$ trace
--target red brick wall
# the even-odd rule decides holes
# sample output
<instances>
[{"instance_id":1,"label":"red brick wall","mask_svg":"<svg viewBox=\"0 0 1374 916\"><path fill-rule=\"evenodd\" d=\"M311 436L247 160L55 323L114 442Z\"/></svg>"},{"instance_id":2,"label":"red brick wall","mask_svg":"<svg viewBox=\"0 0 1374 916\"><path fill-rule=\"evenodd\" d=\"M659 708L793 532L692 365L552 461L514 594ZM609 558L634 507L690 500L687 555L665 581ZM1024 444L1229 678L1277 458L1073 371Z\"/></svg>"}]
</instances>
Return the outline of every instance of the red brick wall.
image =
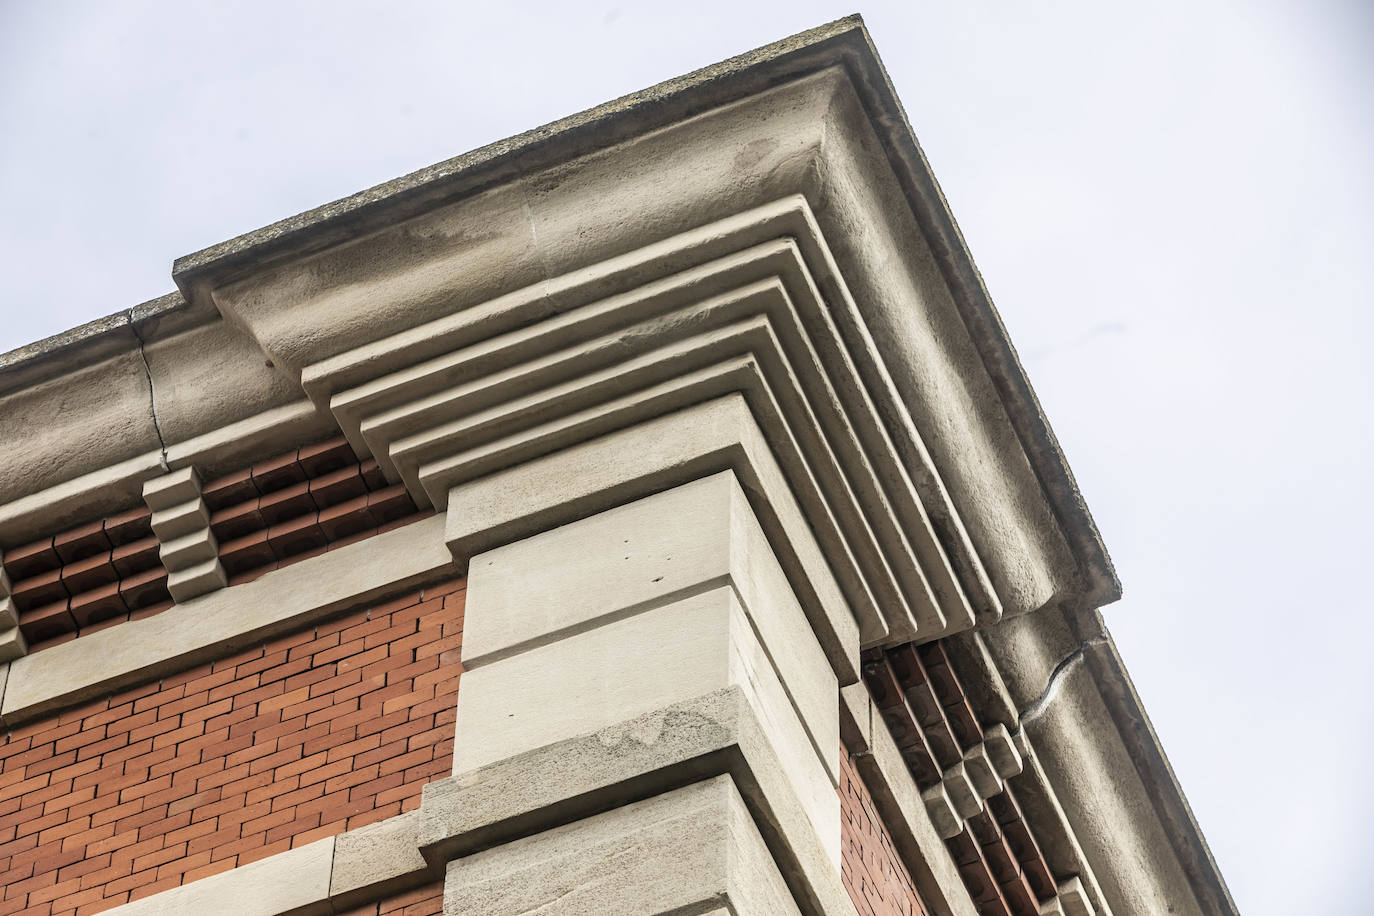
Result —
<instances>
[{"instance_id":1,"label":"red brick wall","mask_svg":"<svg viewBox=\"0 0 1374 916\"><path fill-rule=\"evenodd\" d=\"M910 875L895 848L865 784L846 749L841 747L841 783L839 789L842 811L842 879L858 912L864 916L927 916L927 910L921 900Z\"/></svg>"},{"instance_id":2,"label":"red brick wall","mask_svg":"<svg viewBox=\"0 0 1374 916\"><path fill-rule=\"evenodd\" d=\"M380 901L361 906L341 912L338 916L442 916L443 881L438 881L410 891L388 897Z\"/></svg>"},{"instance_id":3,"label":"red brick wall","mask_svg":"<svg viewBox=\"0 0 1374 916\"><path fill-rule=\"evenodd\" d=\"M92 913L417 807L423 784L450 773L465 584L461 579L253 646L237 655L8 731L0 746L0 916L57 916ZM439 910L404 908L380 911L415 916Z\"/></svg>"}]
</instances>

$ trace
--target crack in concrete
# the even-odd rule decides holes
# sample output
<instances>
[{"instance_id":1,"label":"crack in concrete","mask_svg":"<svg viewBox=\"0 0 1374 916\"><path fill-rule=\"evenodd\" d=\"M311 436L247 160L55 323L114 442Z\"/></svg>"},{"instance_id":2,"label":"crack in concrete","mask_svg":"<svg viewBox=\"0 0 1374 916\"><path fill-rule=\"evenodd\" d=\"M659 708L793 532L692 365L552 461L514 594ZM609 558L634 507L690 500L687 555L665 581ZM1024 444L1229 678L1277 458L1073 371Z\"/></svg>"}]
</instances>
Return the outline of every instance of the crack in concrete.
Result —
<instances>
[{"instance_id":1,"label":"crack in concrete","mask_svg":"<svg viewBox=\"0 0 1374 916\"><path fill-rule=\"evenodd\" d=\"M162 470L166 472L171 471L167 456L167 447L160 426L157 412L155 390L151 369L145 350L145 342L138 330L134 321L130 320L128 326L138 342L139 351L149 388L150 411L155 433L159 441L160 451L159 462Z\"/></svg>"},{"instance_id":2,"label":"crack in concrete","mask_svg":"<svg viewBox=\"0 0 1374 916\"><path fill-rule=\"evenodd\" d=\"M1096 636L1083 641L1057 664L1048 677L1045 687L1039 695L1018 712L1018 720L1017 733L1022 732L1026 724L1044 714L1059 692L1061 683L1083 660L1088 649L1107 642L1106 637Z\"/></svg>"}]
</instances>

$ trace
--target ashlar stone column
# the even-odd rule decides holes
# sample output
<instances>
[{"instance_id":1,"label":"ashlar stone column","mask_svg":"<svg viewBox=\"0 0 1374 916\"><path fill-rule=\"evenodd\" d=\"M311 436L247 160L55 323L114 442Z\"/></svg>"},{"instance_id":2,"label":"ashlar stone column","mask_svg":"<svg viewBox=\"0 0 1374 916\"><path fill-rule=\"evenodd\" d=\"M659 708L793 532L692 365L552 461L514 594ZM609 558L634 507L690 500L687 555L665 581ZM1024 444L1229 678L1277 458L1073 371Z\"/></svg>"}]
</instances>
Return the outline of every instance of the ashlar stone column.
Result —
<instances>
[{"instance_id":1,"label":"ashlar stone column","mask_svg":"<svg viewBox=\"0 0 1374 916\"><path fill-rule=\"evenodd\" d=\"M839 734L838 679L735 474L727 469L473 556L470 563L453 778L432 785L426 792L421 847L428 859L447 860L446 913L504 915L529 911L650 914L729 907L736 914L853 913L840 881Z\"/></svg>"}]
</instances>

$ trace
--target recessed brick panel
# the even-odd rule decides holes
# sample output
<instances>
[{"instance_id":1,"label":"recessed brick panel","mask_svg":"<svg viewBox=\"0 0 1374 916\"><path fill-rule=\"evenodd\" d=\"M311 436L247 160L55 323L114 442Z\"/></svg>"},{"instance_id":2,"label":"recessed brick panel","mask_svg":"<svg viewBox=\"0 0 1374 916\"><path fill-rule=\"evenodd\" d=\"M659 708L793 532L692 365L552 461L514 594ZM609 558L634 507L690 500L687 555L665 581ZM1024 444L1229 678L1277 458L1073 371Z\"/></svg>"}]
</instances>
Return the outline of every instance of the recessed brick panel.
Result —
<instances>
[{"instance_id":1,"label":"recessed brick panel","mask_svg":"<svg viewBox=\"0 0 1374 916\"><path fill-rule=\"evenodd\" d=\"M864 679L919 788L925 789L941 780L941 771L958 762L964 753L980 744L984 737L955 666L941 640L917 646L909 644L864 654ZM945 842L980 916L1037 916L1041 902L1055 896L1055 881L1034 836L1030 832L1010 781L1000 793L984 800L983 811L968 820L963 831Z\"/></svg>"},{"instance_id":2,"label":"recessed brick panel","mask_svg":"<svg viewBox=\"0 0 1374 916\"><path fill-rule=\"evenodd\" d=\"M842 880L860 916L927 916L928 912L915 887L909 872L892 844L891 837L875 807L868 789L846 749L841 747L841 783L839 789L841 804Z\"/></svg>"},{"instance_id":3,"label":"recessed brick panel","mask_svg":"<svg viewBox=\"0 0 1374 916\"><path fill-rule=\"evenodd\" d=\"M459 579L259 644L232 656L7 732L0 749L0 916L58 916L93 913L416 808L425 783L449 774L451 766L465 583ZM406 903L367 912L416 916L440 912L420 897Z\"/></svg>"},{"instance_id":4,"label":"recessed brick panel","mask_svg":"<svg viewBox=\"0 0 1374 916\"><path fill-rule=\"evenodd\" d=\"M19 616L19 626L32 652L126 620L143 618L172 606L166 586L167 574L160 561L158 545L151 528L151 511L145 506L139 506L2 552L3 563L12 582L12 597Z\"/></svg>"}]
</instances>

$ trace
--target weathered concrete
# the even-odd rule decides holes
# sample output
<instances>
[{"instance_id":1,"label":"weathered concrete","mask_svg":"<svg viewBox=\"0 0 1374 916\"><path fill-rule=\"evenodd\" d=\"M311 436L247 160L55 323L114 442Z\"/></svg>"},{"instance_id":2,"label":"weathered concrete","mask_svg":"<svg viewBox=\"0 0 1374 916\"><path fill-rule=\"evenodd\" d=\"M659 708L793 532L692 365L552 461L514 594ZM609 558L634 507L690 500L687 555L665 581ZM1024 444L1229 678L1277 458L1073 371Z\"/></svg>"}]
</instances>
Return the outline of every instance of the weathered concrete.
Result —
<instances>
[{"instance_id":1,"label":"weathered concrete","mask_svg":"<svg viewBox=\"0 0 1374 916\"><path fill-rule=\"evenodd\" d=\"M751 356L742 356L721 367L687 375L562 420L558 420L423 469L440 494L450 478L459 481L441 502L455 521L449 536L456 553L466 555L513 538L722 469L733 469L751 493L767 494L758 511L799 593L815 586L796 579L827 575L844 591L842 602L852 610L853 620L830 623L838 632L858 625L866 645L884 642L891 629L850 548L810 480L789 476L773 453L739 386L758 377ZM804 563L790 555L800 549L813 552ZM462 513L453 509L454 494L461 494ZM837 613L838 605L832 600L826 613ZM489 508L483 503L495 496L500 501ZM719 383L698 389L703 379ZM784 535L778 527L785 524L792 530Z\"/></svg>"},{"instance_id":2,"label":"weathered concrete","mask_svg":"<svg viewBox=\"0 0 1374 916\"><path fill-rule=\"evenodd\" d=\"M838 719L835 713L836 679L734 475L725 471L480 555L470 562L462 658L466 670L470 671L521 651L684 596L728 584L734 591L833 783L837 782Z\"/></svg>"},{"instance_id":3,"label":"weathered concrete","mask_svg":"<svg viewBox=\"0 0 1374 916\"><path fill-rule=\"evenodd\" d=\"M208 431L182 442L168 443L164 456L161 447L0 504L0 545L23 544L38 537L116 511L124 510L140 501L143 482L171 468L195 467L206 479L299 444L326 438L337 431L332 418L318 412L308 401L299 401Z\"/></svg>"},{"instance_id":4,"label":"weathered concrete","mask_svg":"<svg viewBox=\"0 0 1374 916\"><path fill-rule=\"evenodd\" d=\"M530 333L567 324L560 316L573 310L595 316L645 308L668 311L768 279L779 279L801 312L814 316L808 323L861 441L874 458L891 506L936 578L934 587L960 591L957 584L942 581L941 549L935 545L934 522L961 571L963 585L982 614L997 617L1000 606L918 434L908 422L889 431L871 417L874 403L887 416L900 416L897 396L842 280L804 197L792 195L718 220L381 339L303 369L303 384L319 404L329 403L360 450L368 448L358 427L362 416L398 408L414 395L464 387L465 378L454 371L463 353L485 361L528 351ZM846 328L865 381L856 380L850 354L834 348L835 315ZM849 432L830 426L836 448L843 451ZM903 457L896 463L889 457L895 447Z\"/></svg>"},{"instance_id":5,"label":"weathered concrete","mask_svg":"<svg viewBox=\"0 0 1374 916\"><path fill-rule=\"evenodd\" d=\"M145 481L143 489L144 500L152 511L151 526L159 541L159 556L168 573L167 588L174 601L184 602L227 585L227 576L218 558L218 543L210 528L210 514L202 499L200 479L193 467L186 467Z\"/></svg>"},{"instance_id":6,"label":"weathered concrete","mask_svg":"<svg viewBox=\"0 0 1374 916\"><path fill-rule=\"evenodd\" d=\"M343 379L386 364L402 367L332 396L329 403L355 442L404 479L420 501L451 480L420 486L419 465L639 387L681 375L752 347L781 407L780 426L768 432L774 448L795 451L797 461L810 466L854 543L858 559L883 557L899 575L906 598L934 617L926 626L938 629L942 612L929 607L934 586L946 616L967 627L971 609L945 555L830 315L849 301L828 305L821 299L800 246L788 233L807 233L812 258L825 264L825 248L803 199L789 198L657 243L575 274L576 282L558 295L558 314L531 325L517 322L542 298L532 293L506 296L473 310L489 312L480 320L468 312L429 323L427 335L406 331L369 348L351 362L338 357L305 371L318 399ZM947 533L963 530L927 460L916 469L935 484L924 489ZM742 249L611 296L632 277L652 276L710 252L736 237ZM755 314L768 315L767 334L702 334ZM998 615L976 573L970 583L990 620ZM963 539L951 541L961 567L980 567ZM487 335L469 343L461 332L478 325ZM423 360L440 341L447 341L453 351ZM877 587L889 573L878 567L868 570ZM879 362L870 344L866 360Z\"/></svg>"},{"instance_id":7,"label":"weathered concrete","mask_svg":"<svg viewBox=\"0 0 1374 916\"><path fill-rule=\"evenodd\" d=\"M707 777L729 772L744 797L794 895L808 911L841 912L848 897L834 862L817 837L789 774L765 733L750 697L740 687L730 687L617 723L595 732L556 742L426 786L420 844L428 860L439 866L448 859L579 819Z\"/></svg>"},{"instance_id":8,"label":"weathered concrete","mask_svg":"<svg viewBox=\"0 0 1374 916\"><path fill-rule=\"evenodd\" d=\"M444 912L450 916L504 916L527 913L645 916L705 910L718 903L739 916L781 916L800 913L729 776L721 776L451 862L447 868Z\"/></svg>"},{"instance_id":9,"label":"weathered concrete","mask_svg":"<svg viewBox=\"0 0 1374 916\"><path fill-rule=\"evenodd\" d=\"M0 415L3 419L8 446L0 457L0 500L7 503L88 473L95 473L161 447L153 421L148 375L139 351L121 353L93 366L73 367L71 371L37 385L0 396ZM47 522L58 530L69 520L63 514Z\"/></svg>"},{"instance_id":10,"label":"weathered concrete","mask_svg":"<svg viewBox=\"0 0 1374 916\"><path fill-rule=\"evenodd\" d=\"M143 347L156 405L158 430L164 444L182 442L299 400L301 393L297 380L264 356L250 336L227 322L216 320L171 336L150 341Z\"/></svg>"},{"instance_id":11,"label":"weathered concrete","mask_svg":"<svg viewBox=\"0 0 1374 916\"><path fill-rule=\"evenodd\" d=\"M858 623L848 601L761 437L742 398L731 396L543 457L455 488L449 495L445 538L458 557L466 557L728 468L735 473L766 536L841 683L857 681ZM882 620L871 615L861 618L878 628Z\"/></svg>"},{"instance_id":12,"label":"weathered concrete","mask_svg":"<svg viewBox=\"0 0 1374 916\"><path fill-rule=\"evenodd\" d=\"M419 852L419 836L422 816L421 811L415 810L336 836L329 887L329 895L336 910L362 903L438 874Z\"/></svg>"},{"instance_id":13,"label":"weathered concrete","mask_svg":"<svg viewBox=\"0 0 1374 916\"><path fill-rule=\"evenodd\" d=\"M7 629L0 630L0 661L9 661L21 658L27 653L27 643L22 633L16 625L12 625Z\"/></svg>"},{"instance_id":14,"label":"weathered concrete","mask_svg":"<svg viewBox=\"0 0 1374 916\"><path fill-rule=\"evenodd\" d=\"M1130 756L1117 733L1088 667L1078 664L1060 678L1053 701L1023 723L1050 784L1054 786L1075 837L1094 868L1095 876L1111 909L1119 913L1172 912L1182 914L1203 913L1192 886L1155 811L1147 788L1140 780Z\"/></svg>"},{"instance_id":15,"label":"weathered concrete","mask_svg":"<svg viewBox=\"0 0 1374 916\"><path fill-rule=\"evenodd\" d=\"M465 772L555 741L598 730L690 698L732 686L747 690L822 842L838 865L840 825L835 783L786 694L731 588L724 587L615 620L466 673L458 699L454 773Z\"/></svg>"},{"instance_id":16,"label":"weathered concrete","mask_svg":"<svg viewBox=\"0 0 1374 916\"><path fill-rule=\"evenodd\" d=\"M1151 908L1178 893L1182 908L1229 914L1235 909L1094 609L1119 594L1112 565L862 26L854 19L805 34L178 261L175 294L0 360L0 413L12 438L0 468L0 547L14 545L134 504L146 479L191 465L206 477L333 430L332 407L362 453L372 447L416 491L450 512L445 536L460 564L439 548L389 560L387 573L360 552L358 566L386 584L459 566L470 555L721 470L734 470L787 579L842 683L852 683L854 649L934 633L937 609L950 629L1007 618L974 643L994 675L976 688L1021 755L1028 814L1048 833L1058 873L1081 859L1084 891L1101 913L1107 900ZM123 624L13 663L2 709L20 719L219 651L213 645L341 608L380 587L317 558L303 567L338 578L338 588L273 572L222 605L206 595L184 606L221 613ZM796 250L767 257L814 355L775 309L745 333L709 310L705 273L669 308L626 324L595 326L550 350L562 314L574 323L655 282L783 238ZM480 359L420 369L418 361L466 357L519 328L492 364L503 385L463 387L486 371ZM204 543L167 543L175 563L204 557ZM1152 855L1136 862L1104 841L1122 835ZM994 786L979 757L963 765L974 788ZM155 645L170 624L171 648L129 648L120 630Z\"/></svg>"}]
</instances>

